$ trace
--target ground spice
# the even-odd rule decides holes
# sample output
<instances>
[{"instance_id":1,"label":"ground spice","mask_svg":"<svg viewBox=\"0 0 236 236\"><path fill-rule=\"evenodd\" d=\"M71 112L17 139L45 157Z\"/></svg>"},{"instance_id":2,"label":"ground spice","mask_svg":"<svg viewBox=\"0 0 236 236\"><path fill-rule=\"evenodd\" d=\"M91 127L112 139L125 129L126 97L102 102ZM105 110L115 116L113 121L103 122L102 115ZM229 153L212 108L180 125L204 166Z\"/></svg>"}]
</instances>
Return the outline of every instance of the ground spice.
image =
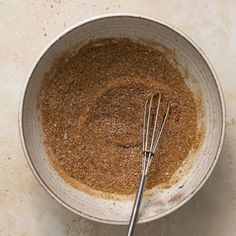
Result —
<instances>
[{"instance_id":1,"label":"ground spice","mask_svg":"<svg viewBox=\"0 0 236 236\"><path fill-rule=\"evenodd\" d=\"M41 92L39 101L40 105L43 130L45 134L45 142L50 154L50 158L53 164L67 175L80 182L94 189L109 193L128 194L135 193L139 180L141 165L141 143L144 103L151 93L155 94L161 92L163 96L162 110L170 103L171 109L158 150L153 160L148 179L147 188L151 188L162 183L167 183L186 158L196 138L197 126L197 113L193 95L185 83L181 74L167 59L164 53L146 46L133 42L128 39L114 39L110 38L93 41L79 49L77 53L67 56L59 61L56 66L45 76L45 85Z\"/></svg>"}]
</instances>

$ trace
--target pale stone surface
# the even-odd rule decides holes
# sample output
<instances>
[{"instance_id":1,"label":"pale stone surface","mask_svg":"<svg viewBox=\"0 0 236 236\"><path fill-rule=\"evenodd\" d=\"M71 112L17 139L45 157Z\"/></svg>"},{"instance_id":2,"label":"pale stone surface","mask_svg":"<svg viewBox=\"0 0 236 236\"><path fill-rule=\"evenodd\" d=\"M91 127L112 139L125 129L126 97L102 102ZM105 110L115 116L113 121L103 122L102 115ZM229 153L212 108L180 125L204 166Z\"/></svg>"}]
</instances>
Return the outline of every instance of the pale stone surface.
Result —
<instances>
[{"instance_id":1,"label":"pale stone surface","mask_svg":"<svg viewBox=\"0 0 236 236\"><path fill-rule=\"evenodd\" d=\"M35 1L19 0L0 0L0 7L0 129L0 155L1 159L0 172L0 235L61 236L67 235L72 236L78 235L89 236L105 236L112 235L117 236L126 235L126 226L113 226L96 223L77 216L62 207L47 194L34 178L27 164L22 151L18 134L17 114L20 95L31 65L41 51L54 37L73 24L89 17L101 14L119 12L129 12L147 15L174 25L191 37L203 50L207 55L212 63L219 77L224 92L227 112L227 132L224 147L219 161L211 177L195 197L188 203L174 213L160 220L138 226L136 235L175 236L236 236L236 228L235 224L236 214L236 124L235 116L236 112L235 104L236 98L236 2L232 0L211 0L207 1L181 0L138 0L114 1L108 0L98 1L86 0L82 1L48 0Z\"/></svg>"}]
</instances>

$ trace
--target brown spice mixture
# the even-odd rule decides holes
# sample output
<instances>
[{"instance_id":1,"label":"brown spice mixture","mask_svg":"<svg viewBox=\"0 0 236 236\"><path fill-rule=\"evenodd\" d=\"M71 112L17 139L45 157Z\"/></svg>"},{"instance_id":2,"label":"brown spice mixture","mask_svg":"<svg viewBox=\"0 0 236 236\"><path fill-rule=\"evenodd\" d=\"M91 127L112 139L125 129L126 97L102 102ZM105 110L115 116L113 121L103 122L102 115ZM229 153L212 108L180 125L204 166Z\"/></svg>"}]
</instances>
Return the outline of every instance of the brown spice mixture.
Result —
<instances>
[{"instance_id":1,"label":"brown spice mixture","mask_svg":"<svg viewBox=\"0 0 236 236\"><path fill-rule=\"evenodd\" d=\"M149 189L161 183L167 183L186 158L196 138L197 126L197 112L193 95L185 83L181 74L167 59L164 53L146 46L133 42L128 39L114 39L110 38L94 41L84 46L75 54L60 60L56 67L47 76L46 86L42 89L40 103L42 118L42 123L46 144L51 153L50 158L53 164L67 175L80 182L94 189L109 193L128 194L135 192L138 184L141 166L141 143L144 103L151 93L155 94L161 92L164 97L162 107L166 107L167 103L171 105L171 109L161 140L159 147L154 157L149 174L147 185Z\"/></svg>"}]
</instances>

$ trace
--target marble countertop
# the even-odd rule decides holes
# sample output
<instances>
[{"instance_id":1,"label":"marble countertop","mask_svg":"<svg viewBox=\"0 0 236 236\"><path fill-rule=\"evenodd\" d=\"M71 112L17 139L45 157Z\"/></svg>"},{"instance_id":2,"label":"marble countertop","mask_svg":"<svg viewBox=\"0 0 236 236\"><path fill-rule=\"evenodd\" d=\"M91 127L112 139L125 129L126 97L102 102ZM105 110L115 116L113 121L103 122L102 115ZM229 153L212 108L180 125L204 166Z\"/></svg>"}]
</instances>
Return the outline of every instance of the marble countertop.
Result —
<instances>
[{"instance_id":1,"label":"marble countertop","mask_svg":"<svg viewBox=\"0 0 236 236\"><path fill-rule=\"evenodd\" d=\"M61 206L46 193L33 176L22 151L18 133L18 109L19 99L29 70L33 62L41 51L54 37L73 24L86 18L101 14L119 12L129 12L147 15L174 25L193 39L204 51L212 63L219 77L224 92L227 115L227 122L225 142L219 161L212 175L204 186L193 199L171 215L156 221L138 226L136 235L175 236L236 236L236 117L236 0L211 0L207 1L181 0L129 0L123 1L113 0L80 0L42 0L38 1L22 0L0 0L0 123L0 236L6 236L15 235L24 236L28 235L33 236L73 236L77 235L90 236L106 236L110 235L119 236L126 235L126 227L101 224L87 220L76 215Z\"/></svg>"}]
</instances>

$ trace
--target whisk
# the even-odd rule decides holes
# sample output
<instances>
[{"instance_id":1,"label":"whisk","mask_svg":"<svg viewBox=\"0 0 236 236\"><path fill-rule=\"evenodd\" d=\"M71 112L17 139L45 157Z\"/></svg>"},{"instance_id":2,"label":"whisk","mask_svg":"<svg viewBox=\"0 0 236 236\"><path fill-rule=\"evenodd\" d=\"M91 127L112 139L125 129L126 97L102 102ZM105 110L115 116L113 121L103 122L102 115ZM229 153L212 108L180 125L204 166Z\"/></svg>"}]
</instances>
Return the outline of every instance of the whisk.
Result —
<instances>
[{"instance_id":1,"label":"whisk","mask_svg":"<svg viewBox=\"0 0 236 236\"><path fill-rule=\"evenodd\" d=\"M143 138L143 145L142 162L142 166L141 177L138 189L136 193L136 197L134 203L130 219L128 231L128 236L133 236L134 230L136 223L142 197L145 185L146 178L155 152L158 146L160 139L162 133L170 110L170 106L168 106L161 121L158 126L161 100L162 97L160 92L158 95L158 99L156 109L153 104L154 95L151 96L149 100L147 100L145 104L144 115Z\"/></svg>"}]
</instances>

